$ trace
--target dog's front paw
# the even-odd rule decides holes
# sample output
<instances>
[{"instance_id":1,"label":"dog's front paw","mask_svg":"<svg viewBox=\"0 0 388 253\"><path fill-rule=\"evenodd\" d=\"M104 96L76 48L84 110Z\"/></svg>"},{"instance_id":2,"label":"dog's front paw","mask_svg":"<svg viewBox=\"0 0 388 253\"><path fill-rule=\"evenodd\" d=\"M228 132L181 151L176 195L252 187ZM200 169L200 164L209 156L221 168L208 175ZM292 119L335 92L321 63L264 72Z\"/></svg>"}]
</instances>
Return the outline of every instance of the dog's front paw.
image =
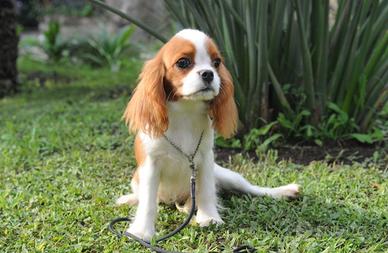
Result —
<instances>
[{"instance_id":1,"label":"dog's front paw","mask_svg":"<svg viewBox=\"0 0 388 253\"><path fill-rule=\"evenodd\" d=\"M277 197L282 198L295 199L299 197L300 193L300 186L297 184L289 184L287 185L286 185L276 188L277 190Z\"/></svg>"},{"instance_id":2,"label":"dog's front paw","mask_svg":"<svg viewBox=\"0 0 388 253\"><path fill-rule=\"evenodd\" d=\"M206 215L197 215L196 217L196 221L199 225L200 227L204 227L208 226L212 224L220 225L224 223L222 219L218 216L219 217L210 217Z\"/></svg>"},{"instance_id":3,"label":"dog's front paw","mask_svg":"<svg viewBox=\"0 0 388 253\"><path fill-rule=\"evenodd\" d=\"M154 235L155 233L155 228L153 227L147 227L143 225L138 225L140 224L132 223L127 231L128 233L132 234L141 239L149 242Z\"/></svg>"}]
</instances>

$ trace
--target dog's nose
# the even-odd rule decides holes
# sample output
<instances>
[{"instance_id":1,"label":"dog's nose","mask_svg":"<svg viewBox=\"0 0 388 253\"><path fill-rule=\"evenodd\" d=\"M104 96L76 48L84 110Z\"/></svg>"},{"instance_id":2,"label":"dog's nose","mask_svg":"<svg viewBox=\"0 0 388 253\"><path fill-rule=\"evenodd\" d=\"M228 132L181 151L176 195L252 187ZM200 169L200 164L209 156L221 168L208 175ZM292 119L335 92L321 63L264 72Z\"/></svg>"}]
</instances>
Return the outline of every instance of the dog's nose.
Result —
<instances>
[{"instance_id":1,"label":"dog's nose","mask_svg":"<svg viewBox=\"0 0 388 253\"><path fill-rule=\"evenodd\" d=\"M201 76L202 80L209 84L212 80L213 82L214 76L214 75L213 71L209 70L202 70L204 71L200 71L199 73Z\"/></svg>"}]
</instances>

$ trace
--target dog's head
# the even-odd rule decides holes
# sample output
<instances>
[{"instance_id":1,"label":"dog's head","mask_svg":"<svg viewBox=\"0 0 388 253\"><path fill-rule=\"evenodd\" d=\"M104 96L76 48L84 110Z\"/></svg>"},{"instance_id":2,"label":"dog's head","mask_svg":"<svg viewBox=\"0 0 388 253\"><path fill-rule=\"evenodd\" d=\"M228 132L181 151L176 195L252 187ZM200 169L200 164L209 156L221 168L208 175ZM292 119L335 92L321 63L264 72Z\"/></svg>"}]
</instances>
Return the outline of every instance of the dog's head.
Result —
<instances>
[{"instance_id":1,"label":"dog's head","mask_svg":"<svg viewBox=\"0 0 388 253\"><path fill-rule=\"evenodd\" d=\"M185 29L176 34L162 47L154 58L146 62L140 75L140 80L124 113L124 118L130 129L136 132L140 130L154 137L158 137L166 131L168 127L167 101L190 100L209 104L209 114L213 121L213 125L217 132L225 137L229 137L235 133L237 126L237 111L234 99L234 89L231 76L225 66L221 55L216 45L207 35L200 31L191 29Z\"/></svg>"}]
</instances>

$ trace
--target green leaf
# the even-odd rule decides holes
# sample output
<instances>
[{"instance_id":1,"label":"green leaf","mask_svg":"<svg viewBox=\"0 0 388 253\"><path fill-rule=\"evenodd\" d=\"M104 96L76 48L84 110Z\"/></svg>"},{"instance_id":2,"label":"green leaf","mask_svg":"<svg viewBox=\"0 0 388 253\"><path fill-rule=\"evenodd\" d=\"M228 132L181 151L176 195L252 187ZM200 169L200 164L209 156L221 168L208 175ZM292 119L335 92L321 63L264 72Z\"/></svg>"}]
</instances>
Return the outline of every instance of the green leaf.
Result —
<instances>
[{"instance_id":1,"label":"green leaf","mask_svg":"<svg viewBox=\"0 0 388 253\"><path fill-rule=\"evenodd\" d=\"M277 118L277 123L278 121L280 125L285 128L291 130L293 130L293 125L291 121L287 119L283 113L280 113L278 117Z\"/></svg>"},{"instance_id":2,"label":"green leaf","mask_svg":"<svg viewBox=\"0 0 388 253\"><path fill-rule=\"evenodd\" d=\"M269 146L276 142L277 140L283 137L281 134L275 134L269 137L270 138L265 139L263 143L258 146L256 150L256 153L260 153L264 152L268 150Z\"/></svg>"},{"instance_id":3,"label":"green leaf","mask_svg":"<svg viewBox=\"0 0 388 253\"><path fill-rule=\"evenodd\" d=\"M349 135L358 141L362 143L365 143L372 144L373 142L371 135L367 134L354 133L354 134Z\"/></svg>"},{"instance_id":4,"label":"green leaf","mask_svg":"<svg viewBox=\"0 0 388 253\"><path fill-rule=\"evenodd\" d=\"M321 147L323 144L322 140L319 139L315 139L314 141L317 145Z\"/></svg>"},{"instance_id":5,"label":"green leaf","mask_svg":"<svg viewBox=\"0 0 388 253\"><path fill-rule=\"evenodd\" d=\"M382 130L378 128L375 128L372 134L371 135L371 136L374 142L375 141L380 141L384 140L384 134Z\"/></svg>"},{"instance_id":6,"label":"green leaf","mask_svg":"<svg viewBox=\"0 0 388 253\"><path fill-rule=\"evenodd\" d=\"M272 122L258 129L257 130L257 134L258 136L262 136L268 134L269 130L276 124L278 123L275 121L273 122Z\"/></svg>"}]
</instances>

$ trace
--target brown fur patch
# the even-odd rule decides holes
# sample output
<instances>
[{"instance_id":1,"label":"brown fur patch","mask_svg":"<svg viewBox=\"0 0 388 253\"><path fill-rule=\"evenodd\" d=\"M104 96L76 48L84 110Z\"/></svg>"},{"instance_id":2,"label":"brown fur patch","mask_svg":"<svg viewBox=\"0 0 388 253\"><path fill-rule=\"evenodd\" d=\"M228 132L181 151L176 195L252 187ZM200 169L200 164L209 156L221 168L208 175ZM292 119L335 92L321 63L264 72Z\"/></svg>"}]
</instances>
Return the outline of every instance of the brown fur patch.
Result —
<instances>
[{"instance_id":1,"label":"brown fur patch","mask_svg":"<svg viewBox=\"0 0 388 253\"><path fill-rule=\"evenodd\" d=\"M161 51L159 52L156 57L151 60L146 62L140 75L140 81L135 90L131 99L128 104L123 116L126 123L133 132L136 132L140 130L152 136L159 136L168 129L168 121L166 103L166 97L164 89L163 82L165 71L163 64Z\"/></svg>"},{"instance_id":2,"label":"brown fur patch","mask_svg":"<svg viewBox=\"0 0 388 253\"><path fill-rule=\"evenodd\" d=\"M146 156L143 145L139 136L140 135L136 135L134 145L135 160L136 159L137 166L141 166L144 163Z\"/></svg>"},{"instance_id":3,"label":"brown fur patch","mask_svg":"<svg viewBox=\"0 0 388 253\"><path fill-rule=\"evenodd\" d=\"M211 59L213 60L217 58L221 58L222 60L222 57L216 45L213 40L209 38L206 42L206 45L208 53Z\"/></svg>"},{"instance_id":4,"label":"brown fur patch","mask_svg":"<svg viewBox=\"0 0 388 253\"><path fill-rule=\"evenodd\" d=\"M212 60L216 58L221 58L221 63L217 70L221 80L220 93L210 102L210 110L209 114L213 119L213 125L217 132L226 138L233 136L237 132L238 117L238 113L236 105L234 99L234 88L232 78L229 72L226 68L223 60L215 43L210 39L207 42L207 46L209 54Z\"/></svg>"},{"instance_id":5,"label":"brown fur patch","mask_svg":"<svg viewBox=\"0 0 388 253\"><path fill-rule=\"evenodd\" d=\"M139 170L144 162L146 158L146 154L145 153L144 148L139 135L137 134L135 138L134 144L134 148L135 158L137 165L137 167L135 171L132 176L132 181L139 183Z\"/></svg>"},{"instance_id":6,"label":"brown fur patch","mask_svg":"<svg viewBox=\"0 0 388 253\"><path fill-rule=\"evenodd\" d=\"M182 97L179 91L183 84L182 80L191 70L195 64L194 60L196 52L195 46L190 41L177 37L173 37L166 45L164 49L163 57L165 64L166 70L165 81L166 92L169 92L167 96L169 101L175 101ZM185 69L181 69L176 66L176 62L182 57L187 58L191 61L191 66Z\"/></svg>"}]
</instances>

